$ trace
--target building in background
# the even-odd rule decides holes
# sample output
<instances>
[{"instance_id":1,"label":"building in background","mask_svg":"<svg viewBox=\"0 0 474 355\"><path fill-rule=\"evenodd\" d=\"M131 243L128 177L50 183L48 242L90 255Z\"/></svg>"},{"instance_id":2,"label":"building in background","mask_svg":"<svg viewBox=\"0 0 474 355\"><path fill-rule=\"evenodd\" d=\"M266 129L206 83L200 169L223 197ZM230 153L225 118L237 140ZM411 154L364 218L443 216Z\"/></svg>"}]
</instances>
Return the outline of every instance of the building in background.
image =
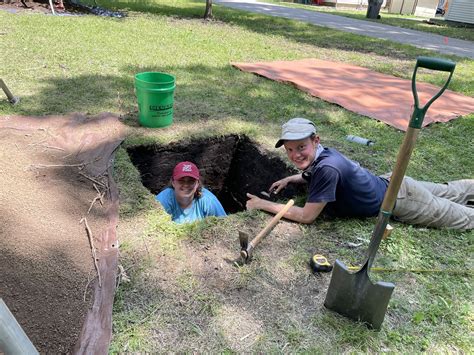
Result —
<instances>
[{"instance_id":1,"label":"building in background","mask_svg":"<svg viewBox=\"0 0 474 355\"><path fill-rule=\"evenodd\" d=\"M449 0L449 3L447 7L447 11L445 14L445 20L474 25L474 0Z\"/></svg>"},{"instance_id":2,"label":"building in background","mask_svg":"<svg viewBox=\"0 0 474 355\"><path fill-rule=\"evenodd\" d=\"M408 15L413 15L423 17L435 17L436 12L439 5L439 0L391 0L389 5L387 7L388 12L390 13Z\"/></svg>"}]
</instances>

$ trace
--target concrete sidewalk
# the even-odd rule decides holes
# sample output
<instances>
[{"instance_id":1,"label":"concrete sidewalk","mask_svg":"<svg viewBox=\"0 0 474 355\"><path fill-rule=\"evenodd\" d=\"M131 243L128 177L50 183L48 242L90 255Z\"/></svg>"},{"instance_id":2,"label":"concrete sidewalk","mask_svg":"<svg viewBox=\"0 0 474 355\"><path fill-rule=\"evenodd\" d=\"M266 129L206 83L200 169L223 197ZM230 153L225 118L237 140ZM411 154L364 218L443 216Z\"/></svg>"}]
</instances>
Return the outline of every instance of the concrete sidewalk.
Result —
<instances>
[{"instance_id":1,"label":"concrete sidewalk","mask_svg":"<svg viewBox=\"0 0 474 355\"><path fill-rule=\"evenodd\" d=\"M214 3L224 6L266 15L297 20L313 24L319 26L327 27L343 31L392 41L405 44L409 44L417 47L434 51L445 54L455 55L474 59L474 42L450 38L444 36L386 25L380 24L370 21L359 20L313 11L286 7L274 4L264 3L251 0L214 0Z\"/></svg>"}]
</instances>

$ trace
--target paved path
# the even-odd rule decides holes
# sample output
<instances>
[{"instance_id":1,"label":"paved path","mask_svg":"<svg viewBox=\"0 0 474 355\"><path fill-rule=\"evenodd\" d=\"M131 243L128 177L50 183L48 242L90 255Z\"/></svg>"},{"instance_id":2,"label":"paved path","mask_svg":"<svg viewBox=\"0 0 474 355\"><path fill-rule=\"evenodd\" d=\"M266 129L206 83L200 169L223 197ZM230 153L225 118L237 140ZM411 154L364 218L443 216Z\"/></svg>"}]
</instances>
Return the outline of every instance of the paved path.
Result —
<instances>
[{"instance_id":1,"label":"paved path","mask_svg":"<svg viewBox=\"0 0 474 355\"><path fill-rule=\"evenodd\" d=\"M380 24L370 21L359 20L308 10L285 7L275 4L261 3L257 1L249 0L214 0L215 3L224 6L277 17L281 17L298 20L316 25L367 36L372 37L390 40L395 42L407 44L445 54L450 54L474 59L474 42L450 38L444 36L386 25Z\"/></svg>"}]
</instances>

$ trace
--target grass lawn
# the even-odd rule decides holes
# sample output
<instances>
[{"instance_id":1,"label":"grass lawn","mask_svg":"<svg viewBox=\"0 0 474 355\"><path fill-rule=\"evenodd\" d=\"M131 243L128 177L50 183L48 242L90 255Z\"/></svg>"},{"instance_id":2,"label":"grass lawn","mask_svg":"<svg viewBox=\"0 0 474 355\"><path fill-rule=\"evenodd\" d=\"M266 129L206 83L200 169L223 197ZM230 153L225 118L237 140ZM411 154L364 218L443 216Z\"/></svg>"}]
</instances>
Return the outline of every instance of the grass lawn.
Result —
<instances>
[{"instance_id":1,"label":"grass lawn","mask_svg":"<svg viewBox=\"0 0 474 355\"><path fill-rule=\"evenodd\" d=\"M116 157L115 172L121 195L121 215L118 230L121 246L120 261L130 280L119 285L114 303L112 353L135 352L200 352L221 353L244 352L309 352L314 353L357 352L473 352L473 328L472 275L446 271L437 273L387 272L373 274L374 279L394 282L396 286L381 332L377 332L330 312L322 306L330 274L312 275L306 263L315 251L326 255L332 262L337 258L349 265L362 261L375 219L321 220L307 227L283 221L257 249L254 261L245 267L231 262L239 253L238 230L259 231L269 219L265 213L255 211L241 212L220 220L213 218L186 226L174 225L141 182L126 150L144 144L161 144L233 133L247 136L283 159L283 153L272 148L283 122L292 117L308 117L316 122L324 145L334 147L376 173L388 172L393 166L403 134L386 125L310 96L292 87L236 70L228 63L313 58L346 62L407 79L411 77L416 57L434 53L405 45L376 40L287 20L256 15L214 6L215 21L203 21L204 1L180 0L156 0L146 2L113 1L114 8L127 11L128 17L119 19L85 16L58 17L33 14L11 14L0 10L0 38L2 42L2 78L22 101L17 107L0 100L0 115L32 115L63 114L77 111L95 114L105 111L117 113L130 128L129 135ZM395 229L390 238L382 243L374 266L401 269L421 269L472 270L474 233L418 228L393 222ZM473 177L474 114L443 124L436 124L422 130L407 173L415 178L436 181ZM144 71L161 71L171 73L177 77L174 124L167 128L154 130L138 127L133 75ZM439 55L458 62L450 90L474 97L474 60ZM374 139L377 143L369 148L345 141L347 133ZM420 80L440 86L445 78L433 73L420 73ZM363 242L361 247L349 248L347 242Z\"/></svg>"},{"instance_id":2,"label":"grass lawn","mask_svg":"<svg viewBox=\"0 0 474 355\"><path fill-rule=\"evenodd\" d=\"M320 6L314 6L292 3L292 2L277 0L263 0L263 2L278 3L279 5L326 13L368 21L405 28L437 34L444 36L466 40L474 41L474 28L470 27L456 27L451 24L437 21L436 24L427 22L428 18L419 17L412 15L404 15L389 13L383 9L380 11L381 18L376 20L366 18L366 13L367 9L359 9L344 7Z\"/></svg>"}]
</instances>

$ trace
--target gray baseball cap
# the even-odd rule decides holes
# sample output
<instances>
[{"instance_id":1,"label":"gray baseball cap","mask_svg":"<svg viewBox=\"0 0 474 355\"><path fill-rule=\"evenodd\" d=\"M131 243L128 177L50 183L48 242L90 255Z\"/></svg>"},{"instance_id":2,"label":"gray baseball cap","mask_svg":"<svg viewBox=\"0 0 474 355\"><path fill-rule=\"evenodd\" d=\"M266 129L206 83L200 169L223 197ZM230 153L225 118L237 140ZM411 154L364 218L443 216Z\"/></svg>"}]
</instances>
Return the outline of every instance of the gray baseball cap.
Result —
<instances>
[{"instance_id":1,"label":"gray baseball cap","mask_svg":"<svg viewBox=\"0 0 474 355\"><path fill-rule=\"evenodd\" d=\"M298 140L307 138L316 133L316 128L313 122L307 119L303 118L294 118L289 120L289 121L282 125L282 134L275 146L276 149L282 146L286 140Z\"/></svg>"}]
</instances>

